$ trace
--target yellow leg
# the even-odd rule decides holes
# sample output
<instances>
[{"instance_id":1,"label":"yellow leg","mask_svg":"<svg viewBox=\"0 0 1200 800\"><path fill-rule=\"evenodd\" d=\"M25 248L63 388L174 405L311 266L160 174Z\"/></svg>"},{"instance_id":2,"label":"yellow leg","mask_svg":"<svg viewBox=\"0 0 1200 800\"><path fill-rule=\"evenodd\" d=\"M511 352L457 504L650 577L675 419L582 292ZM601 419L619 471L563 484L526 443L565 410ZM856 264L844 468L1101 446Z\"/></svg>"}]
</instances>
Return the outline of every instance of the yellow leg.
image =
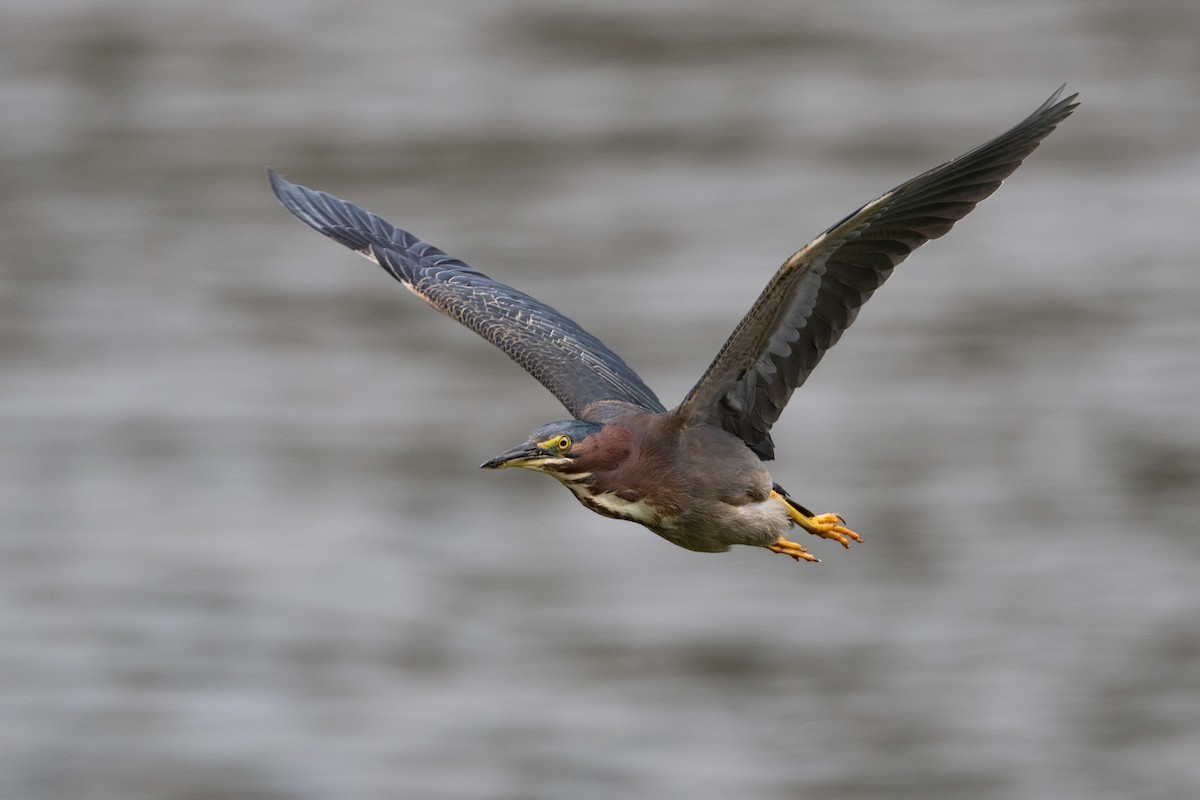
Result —
<instances>
[{"instance_id":1,"label":"yellow leg","mask_svg":"<svg viewBox=\"0 0 1200 800\"><path fill-rule=\"evenodd\" d=\"M845 547L850 547L850 538L857 542L862 542L861 536L844 526L844 519L839 515L830 513L817 515L809 517L800 512L787 502L785 498L773 490L770 497L776 500L784 506L790 518L794 523L810 533L824 538L836 540Z\"/></svg>"}]
</instances>

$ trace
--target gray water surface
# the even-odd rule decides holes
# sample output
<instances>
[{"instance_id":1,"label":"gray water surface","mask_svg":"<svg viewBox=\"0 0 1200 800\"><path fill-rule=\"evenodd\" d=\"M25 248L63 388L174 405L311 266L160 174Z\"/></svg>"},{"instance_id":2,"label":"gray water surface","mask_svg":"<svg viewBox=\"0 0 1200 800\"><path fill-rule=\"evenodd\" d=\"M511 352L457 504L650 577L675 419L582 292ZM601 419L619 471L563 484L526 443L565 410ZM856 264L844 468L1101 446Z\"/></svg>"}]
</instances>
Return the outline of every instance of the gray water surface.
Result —
<instances>
[{"instance_id":1,"label":"gray water surface","mask_svg":"<svg viewBox=\"0 0 1200 800\"><path fill-rule=\"evenodd\" d=\"M780 2L238 3L12 2L0 9L0 616L0 799L241 800L405 798L1186 798L1200 795L1200 250L1194 230L1200 215L1200 6L1193 2ZM290 218L269 194L263 167L354 201L569 313L625 356L670 406L682 397L784 257L863 201L1015 124L1065 80L1084 103L1005 186L950 234L907 261L793 401L776 429L775 477L815 511L840 511L867 540L849 551L816 541L817 566L746 549L709 557L674 548L642 529L589 514L551 480L522 472L483 473L476 466L563 412L551 396L482 340L422 305L378 270Z\"/></svg>"}]
</instances>

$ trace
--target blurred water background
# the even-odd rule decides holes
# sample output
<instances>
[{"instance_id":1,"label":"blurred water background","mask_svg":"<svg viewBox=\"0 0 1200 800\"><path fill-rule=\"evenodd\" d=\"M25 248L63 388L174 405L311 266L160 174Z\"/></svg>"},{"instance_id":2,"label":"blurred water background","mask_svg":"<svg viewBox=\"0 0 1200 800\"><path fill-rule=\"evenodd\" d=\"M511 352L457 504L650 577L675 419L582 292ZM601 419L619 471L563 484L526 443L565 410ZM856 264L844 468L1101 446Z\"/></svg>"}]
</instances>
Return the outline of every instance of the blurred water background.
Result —
<instances>
[{"instance_id":1,"label":"blurred water background","mask_svg":"<svg viewBox=\"0 0 1200 800\"><path fill-rule=\"evenodd\" d=\"M10 0L0 8L0 765L4 800L252 800L382 798L1186 798L1200 796L1200 244L1200 5L1190 0L1050 0L797 3L779 2L104 2ZM1084 102L1002 190L957 228L901 266L776 426L776 477L811 508L843 512L867 542L848 551L818 541L819 566L742 548L720 557L683 552L638 527L593 516L550 480L522 472L482 473L476 465L563 413L552 397L490 346L420 304L378 270L290 218L269 194L263 166L358 203L571 314L637 367L669 406L683 396L784 256L865 200L1015 124L1065 80Z\"/></svg>"}]
</instances>

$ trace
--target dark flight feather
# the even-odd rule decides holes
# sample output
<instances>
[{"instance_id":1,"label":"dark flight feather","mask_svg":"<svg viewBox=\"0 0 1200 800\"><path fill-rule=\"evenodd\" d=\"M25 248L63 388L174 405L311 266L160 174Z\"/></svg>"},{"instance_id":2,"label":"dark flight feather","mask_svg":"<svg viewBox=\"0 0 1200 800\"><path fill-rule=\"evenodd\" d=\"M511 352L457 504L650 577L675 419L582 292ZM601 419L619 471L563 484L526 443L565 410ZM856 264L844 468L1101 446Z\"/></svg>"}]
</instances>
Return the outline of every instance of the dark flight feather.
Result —
<instances>
[{"instance_id":1,"label":"dark flight feather","mask_svg":"<svg viewBox=\"0 0 1200 800\"><path fill-rule=\"evenodd\" d=\"M716 425L740 437L764 460L774 458L770 431L795 389L802 385L822 357L854 320L860 308L900 262L924 242L943 235L1002 184L1076 106L1074 94L1060 101L1062 87L1040 107L1015 127L962 156L917 176L852 213L786 260L677 410L685 420Z\"/></svg>"}]
</instances>

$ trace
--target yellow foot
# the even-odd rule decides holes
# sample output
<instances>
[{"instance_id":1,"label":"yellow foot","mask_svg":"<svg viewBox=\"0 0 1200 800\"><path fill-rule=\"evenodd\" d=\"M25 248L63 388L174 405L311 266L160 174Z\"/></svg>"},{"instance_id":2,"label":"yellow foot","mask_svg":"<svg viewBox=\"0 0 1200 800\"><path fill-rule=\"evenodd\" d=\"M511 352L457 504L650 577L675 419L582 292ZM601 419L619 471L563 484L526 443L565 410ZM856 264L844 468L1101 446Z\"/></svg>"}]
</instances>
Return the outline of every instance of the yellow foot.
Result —
<instances>
[{"instance_id":1,"label":"yellow foot","mask_svg":"<svg viewBox=\"0 0 1200 800\"><path fill-rule=\"evenodd\" d=\"M797 512L790 515L799 525L809 532L823 538L836 540L845 547L850 547L850 539L861 543L863 539L855 532L843 526L845 521L840 515L830 513L807 517Z\"/></svg>"},{"instance_id":2,"label":"yellow foot","mask_svg":"<svg viewBox=\"0 0 1200 800\"><path fill-rule=\"evenodd\" d=\"M819 562L819 559L807 552L804 547L797 543L789 541L782 537L774 543L766 547L773 552L788 555L792 557L797 561L804 560L812 562Z\"/></svg>"},{"instance_id":3,"label":"yellow foot","mask_svg":"<svg viewBox=\"0 0 1200 800\"><path fill-rule=\"evenodd\" d=\"M781 495L772 490L771 498L777 500L784 505L791 520L796 524L808 532L821 537L837 541L845 547L850 547L850 538L857 542L862 542L861 536L844 526L844 519L839 515L830 513L817 515L810 517L800 512Z\"/></svg>"}]
</instances>

